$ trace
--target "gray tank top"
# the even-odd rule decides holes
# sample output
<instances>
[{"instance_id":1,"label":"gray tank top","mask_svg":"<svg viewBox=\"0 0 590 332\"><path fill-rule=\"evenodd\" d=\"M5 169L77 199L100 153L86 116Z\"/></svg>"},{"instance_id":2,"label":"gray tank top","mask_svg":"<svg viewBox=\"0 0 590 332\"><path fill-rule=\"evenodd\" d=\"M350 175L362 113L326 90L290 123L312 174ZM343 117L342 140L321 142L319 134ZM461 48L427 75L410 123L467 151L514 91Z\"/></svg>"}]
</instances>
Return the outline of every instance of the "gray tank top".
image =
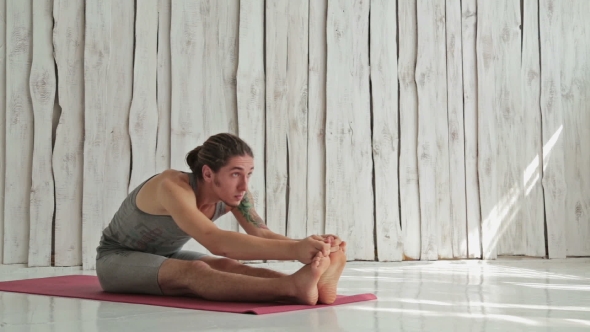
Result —
<instances>
[{"instance_id":1,"label":"gray tank top","mask_svg":"<svg viewBox=\"0 0 590 332\"><path fill-rule=\"evenodd\" d=\"M110 223L103 231L99 245L97 249L97 259L99 259L104 252L112 250L123 249L139 251L166 256L176 253L192 238L182 230L170 216L148 214L140 210L136 204L136 198L137 194L144 184L156 175L154 175L139 185L128 195L114 215ZM215 213L212 219L213 222L225 213L226 205L222 202L217 203ZM185 173L189 175L189 181L192 188L196 191L197 184L194 174L190 173Z\"/></svg>"}]
</instances>

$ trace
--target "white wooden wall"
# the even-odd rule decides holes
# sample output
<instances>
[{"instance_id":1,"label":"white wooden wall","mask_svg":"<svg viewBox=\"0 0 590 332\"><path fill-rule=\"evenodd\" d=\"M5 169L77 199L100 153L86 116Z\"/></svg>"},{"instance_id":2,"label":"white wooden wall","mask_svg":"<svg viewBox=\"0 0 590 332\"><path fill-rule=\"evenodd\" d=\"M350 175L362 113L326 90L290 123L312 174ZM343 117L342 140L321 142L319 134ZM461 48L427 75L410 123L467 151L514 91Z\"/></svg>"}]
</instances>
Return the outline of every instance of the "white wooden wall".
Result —
<instances>
[{"instance_id":1,"label":"white wooden wall","mask_svg":"<svg viewBox=\"0 0 590 332\"><path fill-rule=\"evenodd\" d=\"M314 233L336 233L348 242L349 259L387 261L471 258L493 259L501 255L548 256L552 258L590 255L590 23L590 2L583 0L299 0L177 0L0 0L0 103L3 115L0 127L0 258L2 264L15 264L95 267L95 252L101 232L129 191L146 178L169 167L188 170L183 160L187 152L217 132L237 133L250 143L256 155L256 173L251 183L257 208L272 230L298 239ZM230 215L217 222L222 228L243 231ZM186 248L205 250L193 240Z\"/></svg>"}]
</instances>

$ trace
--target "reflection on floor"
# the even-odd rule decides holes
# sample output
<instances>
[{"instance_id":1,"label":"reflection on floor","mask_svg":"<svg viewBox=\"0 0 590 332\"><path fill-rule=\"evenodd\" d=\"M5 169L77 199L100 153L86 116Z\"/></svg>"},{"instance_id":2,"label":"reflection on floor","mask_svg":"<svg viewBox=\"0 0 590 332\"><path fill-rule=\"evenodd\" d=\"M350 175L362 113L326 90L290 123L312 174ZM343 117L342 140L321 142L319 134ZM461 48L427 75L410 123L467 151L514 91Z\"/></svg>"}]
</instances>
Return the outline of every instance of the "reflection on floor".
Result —
<instances>
[{"instance_id":1,"label":"reflection on floor","mask_svg":"<svg viewBox=\"0 0 590 332\"><path fill-rule=\"evenodd\" d=\"M327 308L258 316L189 310L29 295L0 292L0 331L166 331L318 331L575 331L590 331L590 258L555 260L516 258L503 258L495 261L452 261L387 263L349 262L339 283L339 294L348 294L373 292L379 300ZM75 268L25 268L21 266L0 266L0 281L70 274L95 274ZM300 265L296 263L275 263L264 266L287 272L295 271Z\"/></svg>"}]
</instances>

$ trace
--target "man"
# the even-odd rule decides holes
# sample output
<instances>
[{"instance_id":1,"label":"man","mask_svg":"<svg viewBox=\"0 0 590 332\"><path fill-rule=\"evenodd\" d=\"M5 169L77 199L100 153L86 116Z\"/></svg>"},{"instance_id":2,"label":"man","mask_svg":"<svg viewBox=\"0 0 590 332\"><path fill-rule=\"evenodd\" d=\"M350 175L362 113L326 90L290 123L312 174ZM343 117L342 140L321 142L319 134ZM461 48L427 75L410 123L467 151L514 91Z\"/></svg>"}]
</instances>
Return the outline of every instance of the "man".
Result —
<instances>
[{"instance_id":1,"label":"man","mask_svg":"<svg viewBox=\"0 0 590 332\"><path fill-rule=\"evenodd\" d=\"M270 231L256 212L248 188L249 180L254 168L253 152L242 139L230 134L219 134L210 137L205 143L188 153L186 160L193 173L167 170L148 179L129 194L104 231L97 252L97 275L104 290L110 292L141 293L167 295L188 295L216 301L285 301L304 304L331 303L335 300L338 281L346 262L345 249L347 244L334 235L313 235L301 240L294 240ZM241 264L236 260L297 260L306 265L292 275ZM231 211L247 234L218 229L212 221ZM180 249L192 237L217 257Z\"/></svg>"}]
</instances>

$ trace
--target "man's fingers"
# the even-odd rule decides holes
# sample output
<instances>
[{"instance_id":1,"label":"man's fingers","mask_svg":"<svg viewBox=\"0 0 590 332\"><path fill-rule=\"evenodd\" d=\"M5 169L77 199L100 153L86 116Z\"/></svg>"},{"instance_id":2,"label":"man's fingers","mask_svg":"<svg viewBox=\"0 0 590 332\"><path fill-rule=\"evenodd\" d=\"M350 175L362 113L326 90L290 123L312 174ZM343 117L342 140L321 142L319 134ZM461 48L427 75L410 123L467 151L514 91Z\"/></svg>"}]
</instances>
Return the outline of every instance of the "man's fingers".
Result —
<instances>
[{"instance_id":1,"label":"man's fingers","mask_svg":"<svg viewBox=\"0 0 590 332\"><path fill-rule=\"evenodd\" d=\"M325 242L329 243L333 246L339 246L342 241L338 236L331 234L325 234L321 236L323 238Z\"/></svg>"},{"instance_id":2,"label":"man's fingers","mask_svg":"<svg viewBox=\"0 0 590 332\"><path fill-rule=\"evenodd\" d=\"M318 235L312 235L308 237L311 241L313 246L317 251L314 255L312 261L315 262L319 259L325 257L329 257L332 252L335 252L341 249L344 251L346 250L346 242L342 240L336 236L328 234L320 236Z\"/></svg>"},{"instance_id":3,"label":"man's fingers","mask_svg":"<svg viewBox=\"0 0 590 332\"><path fill-rule=\"evenodd\" d=\"M314 248L318 250L317 255L321 255L324 257L329 257L330 253L335 251L339 249L339 246L341 242L338 238L332 235L324 236L312 235L308 237L313 243Z\"/></svg>"},{"instance_id":4,"label":"man's fingers","mask_svg":"<svg viewBox=\"0 0 590 332\"><path fill-rule=\"evenodd\" d=\"M329 254L329 252L330 244L322 242L323 241L316 241L314 245L315 248L318 249L323 256L328 256Z\"/></svg>"},{"instance_id":5,"label":"man's fingers","mask_svg":"<svg viewBox=\"0 0 590 332\"><path fill-rule=\"evenodd\" d=\"M333 245L339 246L342 241L339 237L335 236L333 236Z\"/></svg>"}]
</instances>

